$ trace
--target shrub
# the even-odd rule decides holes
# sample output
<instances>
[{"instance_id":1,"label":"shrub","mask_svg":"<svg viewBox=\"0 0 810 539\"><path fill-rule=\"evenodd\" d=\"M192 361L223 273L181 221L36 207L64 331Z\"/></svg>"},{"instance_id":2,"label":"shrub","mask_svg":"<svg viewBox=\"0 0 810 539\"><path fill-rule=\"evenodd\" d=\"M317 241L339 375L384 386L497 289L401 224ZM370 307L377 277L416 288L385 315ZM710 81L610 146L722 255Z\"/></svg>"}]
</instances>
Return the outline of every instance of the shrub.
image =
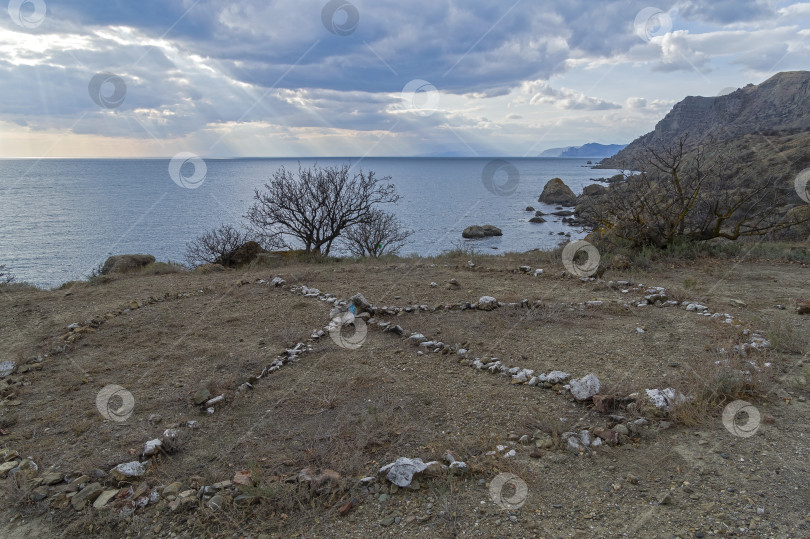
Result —
<instances>
[{"instance_id":1,"label":"shrub","mask_svg":"<svg viewBox=\"0 0 810 539\"><path fill-rule=\"evenodd\" d=\"M355 256L365 256L378 257L384 254L396 254L406 243L408 238L412 235L412 231L404 229L398 218L392 214L374 208L370 213L367 221L354 225L346 230L344 243L347 249Z\"/></svg>"}]
</instances>

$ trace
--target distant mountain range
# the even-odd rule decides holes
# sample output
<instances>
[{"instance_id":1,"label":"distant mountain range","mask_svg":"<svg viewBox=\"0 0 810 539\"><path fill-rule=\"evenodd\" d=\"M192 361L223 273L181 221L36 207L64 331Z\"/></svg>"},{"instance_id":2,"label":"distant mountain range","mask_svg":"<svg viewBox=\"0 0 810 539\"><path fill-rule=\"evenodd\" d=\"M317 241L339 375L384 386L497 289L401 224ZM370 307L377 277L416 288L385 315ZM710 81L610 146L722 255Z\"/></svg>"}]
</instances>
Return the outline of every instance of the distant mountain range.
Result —
<instances>
[{"instance_id":1,"label":"distant mountain range","mask_svg":"<svg viewBox=\"0 0 810 539\"><path fill-rule=\"evenodd\" d=\"M688 135L686 150L709 142L730 144L751 136L799 136L810 131L810 71L780 72L758 85L751 84L730 93L712 97L690 96L677 103L669 113L656 125L654 130L638 138L617 154L602 161L599 166L606 168L624 168L643 158L647 148L673 147L682 136Z\"/></svg>"},{"instance_id":2,"label":"distant mountain range","mask_svg":"<svg viewBox=\"0 0 810 539\"><path fill-rule=\"evenodd\" d=\"M580 146L573 146L558 148L553 148L546 150L539 155L539 157L585 158L603 159L614 155L626 147L626 145L621 145L615 144L605 145L597 143L590 143Z\"/></svg>"}]
</instances>

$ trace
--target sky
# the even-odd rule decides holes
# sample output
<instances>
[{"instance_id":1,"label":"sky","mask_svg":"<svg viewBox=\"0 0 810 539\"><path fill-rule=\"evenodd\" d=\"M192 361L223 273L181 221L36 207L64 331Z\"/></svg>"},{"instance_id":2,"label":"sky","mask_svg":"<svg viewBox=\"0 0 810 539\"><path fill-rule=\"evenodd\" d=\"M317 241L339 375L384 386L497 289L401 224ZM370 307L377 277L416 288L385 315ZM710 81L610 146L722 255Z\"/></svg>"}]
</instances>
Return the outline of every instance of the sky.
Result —
<instances>
[{"instance_id":1,"label":"sky","mask_svg":"<svg viewBox=\"0 0 810 539\"><path fill-rule=\"evenodd\" d=\"M565 0L489 0L317 0L10 0L0 19L0 157L171 157L183 151L205 157L412 156L435 155L482 156L534 156L546 149L588 143L625 144L647 132L679 101L689 95L714 96L751 83L758 84L778 72L810 68L810 2L763 0Z\"/></svg>"}]
</instances>

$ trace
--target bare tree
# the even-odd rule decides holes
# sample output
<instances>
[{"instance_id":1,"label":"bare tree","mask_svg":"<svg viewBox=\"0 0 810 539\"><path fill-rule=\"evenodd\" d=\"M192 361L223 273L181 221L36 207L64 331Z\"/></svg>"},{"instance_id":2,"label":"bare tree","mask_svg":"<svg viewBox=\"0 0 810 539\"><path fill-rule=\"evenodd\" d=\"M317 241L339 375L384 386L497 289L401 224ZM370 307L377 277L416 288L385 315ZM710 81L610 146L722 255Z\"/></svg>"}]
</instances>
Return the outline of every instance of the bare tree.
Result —
<instances>
[{"instance_id":1,"label":"bare tree","mask_svg":"<svg viewBox=\"0 0 810 539\"><path fill-rule=\"evenodd\" d=\"M349 166L320 168L316 165L312 168L300 168L296 174L282 167L274 173L272 180L261 190L255 190L254 201L246 216L257 232L265 236L279 237L287 243L286 237L302 243L307 253L317 253L328 255L335 240L345 231L351 227L369 220L372 210L376 205L396 202L399 198L394 185L386 182L391 178L377 179L373 171L352 173Z\"/></svg>"},{"instance_id":2,"label":"bare tree","mask_svg":"<svg viewBox=\"0 0 810 539\"><path fill-rule=\"evenodd\" d=\"M208 263L221 263L226 262L229 254L254 238L250 233L230 225L225 224L216 229L209 230L186 245L186 261L193 266L197 266Z\"/></svg>"},{"instance_id":3,"label":"bare tree","mask_svg":"<svg viewBox=\"0 0 810 539\"><path fill-rule=\"evenodd\" d=\"M782 174L761 174L746 165L741 156L707 144L686 152L687 137L683 136L675 145L659 149L647 148L647 160L632 167L638 172L625 174L625 181L612 184L604 195L587 199L577 211L590 227L631 241L636 244L651 244L662 248L681 240L700 241L715 238L737 239L742 237L762 236L790 228L807 220L788 213L796 201L795 191Z\"/></svg>"},{"instance_id":4,"label":"bare tree","mask_svg":"<svg viewBox=\"0 0 810 539\"><path fill-rule=\"evenodd\" d=\"M348 228L345 233L345 247L355 256L369 256L376 257L386 254L395 254L406 244L407 240L412 234L411 230L404 229L402 224L396 216L378 209L373 209L370 213L368 220Z\"/></svg>"}]
</instances>

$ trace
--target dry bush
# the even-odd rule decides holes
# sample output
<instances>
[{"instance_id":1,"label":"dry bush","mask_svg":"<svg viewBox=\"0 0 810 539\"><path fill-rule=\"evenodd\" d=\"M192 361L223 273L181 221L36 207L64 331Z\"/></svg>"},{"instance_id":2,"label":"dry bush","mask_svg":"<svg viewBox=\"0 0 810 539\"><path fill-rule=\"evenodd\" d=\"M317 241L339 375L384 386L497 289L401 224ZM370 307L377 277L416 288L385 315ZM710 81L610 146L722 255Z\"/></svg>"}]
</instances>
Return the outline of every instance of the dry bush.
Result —
<instances>
[{"instance_id":1,"label":"dry bush","mask_svg":"<svg viewBox=\"0 0 810 539\"><path fill-rule=\"evenodd\" d=\"M768 357L767 353L749 353L745 356L734 351L721 355L709 353L695 358L688 362L682 376L674 385L675 391L687 396L687 400L678 404L671 409L670 416L677 421L688 426L703 423L725 405L734 400L753 400L758 398L770 389L775 382L774 368L763 366Z\"/></svg>"},{"instance_id":2,"label":"dry bush","mask_svg":"<svg viewBox=\"0 0 810 539\"><path fill-rule=\"evenodd\" d=\"M810 338L806 333L796 329L795 325L786 320L782 320L766 323L765 335L770 342L773 349L779 352L790 354L805 354L810 348Z\"/></svg>"}]
</instances>

